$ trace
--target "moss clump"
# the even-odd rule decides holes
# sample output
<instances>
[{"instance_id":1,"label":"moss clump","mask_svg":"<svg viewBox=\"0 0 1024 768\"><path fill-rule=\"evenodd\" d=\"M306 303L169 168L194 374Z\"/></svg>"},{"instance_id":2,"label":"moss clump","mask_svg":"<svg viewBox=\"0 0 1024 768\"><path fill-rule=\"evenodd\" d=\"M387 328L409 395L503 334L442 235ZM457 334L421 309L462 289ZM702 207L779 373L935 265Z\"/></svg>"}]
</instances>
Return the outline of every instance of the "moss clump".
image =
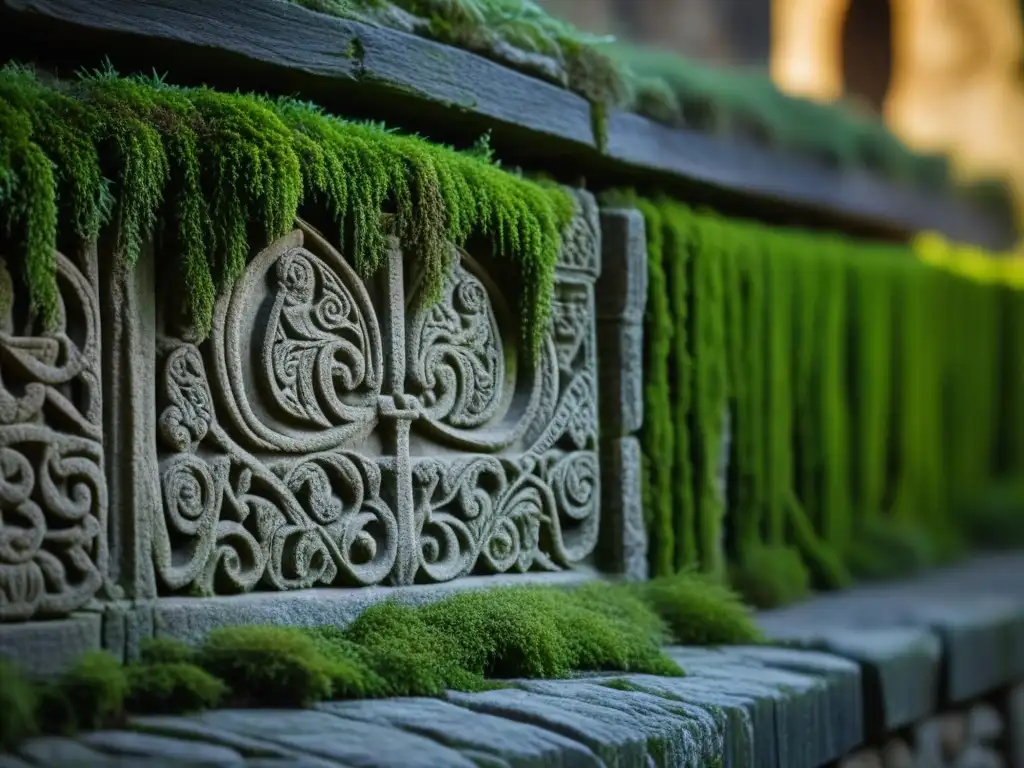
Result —
<instances>
[{"instance_id":1,"label":"moss clump","mask_svg":"<svg viewBox=\"0 0 1024 768\"><path fill-rule=\"evenodd\" d=\"M747 611L727 588L705 576L682 575L645 584L595 583L567 591L541 587L502 588L460 593L433 604L414 607L388 601L370 607L348 627L287 628L267 626L236 626L217 629L195 650L169 639L145 642L140 661L124 667L107 653L88 653L53 683L33 682L8 666L1 666L0 715L5 747L36 733L40 723L49 732L72 734L77 729L116 726L128 714L181 714L225 704L236 706L305 707L322 700L411 696L442 696L447 690L478 691L507 686L516 678L567 678L578 672L599 671L679 676L685 673L662 649L663 644L743 644L761 641Z\"/></svg>"},{"instance_id":2,"label":"moss clump","mask_svg":"<svg viewBox=\"0 0 1024 768\"><path fill-rule=\"evenodd\" d=\"M140 663L127 667L129 691L126 701L126 710L141 714L180 714L216 707L227 692L227 686L220 680L194 664L179 662Z\"/></svg>"},{"instance_id":3,"label":"moss clump","mask_svg":"<svg viewBox=\"0 0 1024 768\"><path fill-rule=\"evenodd\" d=\"M5 659L0 658L0 733L0 749L7 751L11 750L20 742L37 734L39 730L39 725L37 720L38 692L33 682L14 665Z\"/></svg>"},{"instance_id":4,"label":"moss clump","mask_svg":"<svg viewBox=\"0 0 1024 768\"><path fill-rule=\"evenodd\" d=\"M533 353L539 350L547 324L562 230L574 212L569 194L553 185L534 183L504 171L473 152L460 153L372 125L338 120L310 104L200 88L177 88L153 78L121 78L111 71L94 72L75 81L42 81L26 68L10 65L0 69L0 214L9 226L23 229L23 273L34 310L52 321L57 305L54 251L60 224L84 240L96 239L101 223L111 218L119 256L129 265L155 237L164 250L178 254L185 315L202 338L210 331L214 301L239 276L251 254L291 228L302 204L323 208L334 220L342 243L351 241L352 261L364 276L380 267L388 246L383 212L394 212L395 231L418 259L424 274L422 301L429 303L440 296L451 265L451 244L463 245L472 234L490 239L497 253L518 260L523 278L523 335ZM70 201L62 218L57 201ZM109 191L105 179L117 180Z\"/></svg>"},{"instance_id":5,"label":"moss clump","mask_svg":"<svg viewBox=\"0 0 1024 768\"><path fill-rule=\"evenodd\" d=\"M752 620L750 609L726 586L709 577L683 573L675 576L656 578L642 587L643 599L650 604L668 626L674 641L678 644L704 646L708 645L753 644L765 642L765 638Z\"/></svg>"},{"instance_id":6,"label":"moss clump","mask_svg":"<svg viewBox=\"0 0 1024 768\"><path fill-rule=\"evenodd\" d=\"M108 653L100 651L91 651L85 653L53 682L43 686L40 692L39 721L48 732L69 733L79 729L95 729L117 723L123 717L125 701L129 691L129 682L124 668L118 660Z\"/></svg>"},{"instance_id":7,"label":"moss clump","mask_svg":"<svg viewBox=\"0 0 1024 768\"><path fill-rule=\"evenodd\" d=\"M384 695L409 696L419 695L438 696L448 689L479 690L485 685L480 670L466 668L460 665L460 656L468 655L460 643L461 636L447 636L425 620L419 609L388 601L368 608L347 630L345 637L365 650L366 657L372 667L385 681Z\"/></svg>"},{"instance_id":8,"label":"moss clump","mask_svg":"<svg viewBox=\"0 0 1024 768\"><path fill-rule=\"evenodd\" d=\"M743 561L730 568L730 583L747 604L759 609L771 609L798 602L811 596L810 574L799 552L791 547L756 546L746 552Z\"/></svg>"},{"instance_id":9,"label":"moss clump","mask_svg":"<svg viewBox=\"0 0 1024 768\"><path fill-rule=\"evenodd\" d=\"M194 648L179 640L171 638L148 638L141 643L140 650L140 661L144 664L190 664L196 662L196 652Z\"/></svg>"},{"instance_id":10,"label":"moss clump","mask_svg":"<svg viewBox=\"0 0 1024 768\"><path fill-rule=\"evenodd\" d=\"M281 706L303 707L331 696L331 679L327 663L312 640L299 629L264 626L237 626L213 630L197 657L202 668L226 684L233 695L251 703Z\"/></svg>"}]
</instances>

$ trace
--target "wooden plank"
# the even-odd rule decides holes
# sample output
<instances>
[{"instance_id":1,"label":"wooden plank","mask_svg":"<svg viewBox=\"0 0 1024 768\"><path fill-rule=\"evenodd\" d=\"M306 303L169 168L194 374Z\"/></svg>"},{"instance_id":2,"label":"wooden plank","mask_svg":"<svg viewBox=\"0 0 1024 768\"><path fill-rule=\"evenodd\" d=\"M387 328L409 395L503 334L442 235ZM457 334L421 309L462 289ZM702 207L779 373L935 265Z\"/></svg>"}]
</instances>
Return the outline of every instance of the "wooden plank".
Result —
<instances>
[{"instance_id":1,"label":"wooden plank","mask_svg":"<svg viewBox=\"0 0 1024 768\"><path fill-rule=\"evenodd\" d=\"M808 209L833 212L856 220L873 222L897 232L910 233L926 229L934 229L953 239L1000 249L1012 242L1011 229L965 202L887 183L878 177L861 171L830 168L802 157L785 155L696 132L670 128L631 113L615 112L609 118L608 155L621 162L679 176L757 197L771 199Z\"/></svg>"},{"instance_id":2,"label":"wooden plank","mask_svg":"<svg viewBox=\"0 0 1024 768\"><path fill-rule=\"evenodd\" d=\"M574 93L510 69L478 55L399 31L319 14L279 0L0 0L0 37L34 29L37 42L59 26L66 41L101 55L131 45L150 67L173 71L210 60L210 78L220 85L235 80L254 87L328 101L328 107L356 105L361 113L385 117L405 130L425 130L437 141L465 136L467 128L493 127L503 140L514 137L515 160L535 169L551 169L553 163L603 184L651 181L706 185L726 193L715 198L750 210L750 201L761 201L831 226L900 237L930 228L953 239L999 249L1013 241L1010 224L960 201L890 184L869 174L829 168L805 157L793 157L694 132L673 129L627 112L614 112L608 119L608 148L602 158L595 145L589 103Z\"/></svg>"},{"instance_id":3,"label":"wooden plank","mask_svg":"<svg viewBox=\"0 0 1024 768\"><path fill-rule=\"evenodd\" d=\"M559 137L588 147L594 147L589 104L582 98L555 85L529 77L472 53L399 31L315 13L282 0L8 0L1 5L21 15L41 17L99 33L133 36L179 44L182 54L199 55L203 49L219 49L256 63L347 83L370 81L381 88L382 98L389 89L403 96L430 100L454 109L473 112L489 119L512 124L538 134Z\"/></svg>"}]
</instances>

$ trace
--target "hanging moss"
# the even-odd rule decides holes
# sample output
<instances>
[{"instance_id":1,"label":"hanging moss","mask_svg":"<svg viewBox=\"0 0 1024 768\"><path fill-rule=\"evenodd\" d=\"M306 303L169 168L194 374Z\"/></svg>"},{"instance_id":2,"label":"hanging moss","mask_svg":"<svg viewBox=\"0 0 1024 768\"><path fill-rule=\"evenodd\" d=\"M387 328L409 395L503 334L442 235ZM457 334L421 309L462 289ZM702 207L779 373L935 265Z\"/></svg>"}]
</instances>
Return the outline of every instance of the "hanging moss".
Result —
<instances>
[{"instance_id":1,"label":"hanging moss","mask_svg":"<svg viewBox=\"0 0 1024 768\"><path fill-rule=\"evenodd\" d=\"M729 246L723 224L716 219L705 216L700 218L694 265L694 321L693 325L695 370L694 383L697 424L697 441L693 448L694 471L697 478L698 517L700 564L704 572L722 575L724 566L721 538L724 509L719 476L724 424L728 399L728 376L725 336L724 258Z\"/></svg>"},{"instance_id":2,"label":"hanging moss","mask_svg":"<svg viewBox=\"0 0 1024 768\"><path fill-rule=\"evenodd\" d=\"M531 352L539 352L549 319L555 266L561 245L561 232L573 214L571 197L553 184L538 184L502 171L496 164L370 125L345 122L308 104L212 90L177 88L151 78L122 78L107 69L70 82L45 82L23 67L7 66L0 73L0 202L7 224L25 228L24 275L34 307L52 321L57 301L53 255L58 230L57 201L68 199L70 229L81 239L94 240L111 206L105 178L113 179L114 219L118 256L130 266L155 235L179 259L188 316L201 338L210 331L214 299L238 278L251 254L292 227L302 202L317 202L333 216L340 232L354 230L353 262L364 277L379 267L387 250L383 211L392 210L403 245L415 252L424 272L424 302L439 298L451 264L451 243L462 246L474 234L490 238L498 254L517 259L523 278L523 334Z\"/></svg>"},{"instance_id":3,"label":"hanging moss","mask_svg":"<svg viewBox=\"0 0 1024 768\"><path fill-rule=\"evenodd\" d=\"M674 435L672 523L675 544L674 570L679 571L701 563L701 550L698 538L697 503L695 495L691 432L690 427L693 415L694 385L693 356L691 352L691 329L693 319L689 308L692 302L691 279L694 269L691 257L700 250L698 243L699 234L690 211L682 206L663 199L659 204L663 225L664 250L669 290L669 308L673 328L669 370L671 386L668 394L671 405L671 427Z\"/></svg>"},{"instance_id":4,"label":"hanging moss","mask_svg":"<svg viewBox=\"0 0 1024 768\"><path fill-rule=\"evenodd\" d=\"M663 576L675 571L675 532L673 526L673 473L675 442L672 426L672 409L670 387L670 364L674 330L665 262L663 218L658 205L641 199L637 204L644 216L647 242L648 296L645 318L644 423L641 438L643 453L643 494L645 514L650 535L650 563L652 573Z\"/></svg>"}]
</instances>

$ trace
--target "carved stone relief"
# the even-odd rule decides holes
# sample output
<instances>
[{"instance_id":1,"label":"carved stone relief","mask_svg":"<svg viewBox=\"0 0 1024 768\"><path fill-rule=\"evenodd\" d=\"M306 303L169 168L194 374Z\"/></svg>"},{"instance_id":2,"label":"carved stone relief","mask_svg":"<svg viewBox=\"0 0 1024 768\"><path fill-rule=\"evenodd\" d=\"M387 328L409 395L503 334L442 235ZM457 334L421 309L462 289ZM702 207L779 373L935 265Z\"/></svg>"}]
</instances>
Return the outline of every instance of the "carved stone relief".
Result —
<instances>
[{"instance_id":1,"label":"carved stone relief","mask_svg":"<svg viewBox=\"0 0 1024 768\"><path fill-rule=\"evenodd\" d=\"M104 477L102 411L99 369L99 307L95 285L95 252L87 252L78 265L62 254L55 254L61 301L55 330L44 332L23 318L22 307L16 306L0 316L0 622L66 615L86 604L103 586L107 573L107 491ZM0 294L19 295L5 261L0 258Z\"/></svg>"},{"instance_id":2,"label":"carved stone relief","mask_svg":"<svg viewBox=\"0 0 1024 768\"><path fill-rule=\"evenodd\" d=\"M158 343L158 437L163 505L154 518L153 558L162 593L220 594L253 590L446 581L468 574L568 568L589 555L597 542L599 508L593 288L597 255L576 252L598 244L582 235L569 240L557 283L551 327L539 362L532 364L522 352L516 307L510 307L488 260L458 250L440 302L428 305L419 300L417 258L394 242L380 277L363 282L335 247L303 222L257 256L229 294L217 303L212 338L198 345L172 328Z\"/></svg>"}]
</instances>

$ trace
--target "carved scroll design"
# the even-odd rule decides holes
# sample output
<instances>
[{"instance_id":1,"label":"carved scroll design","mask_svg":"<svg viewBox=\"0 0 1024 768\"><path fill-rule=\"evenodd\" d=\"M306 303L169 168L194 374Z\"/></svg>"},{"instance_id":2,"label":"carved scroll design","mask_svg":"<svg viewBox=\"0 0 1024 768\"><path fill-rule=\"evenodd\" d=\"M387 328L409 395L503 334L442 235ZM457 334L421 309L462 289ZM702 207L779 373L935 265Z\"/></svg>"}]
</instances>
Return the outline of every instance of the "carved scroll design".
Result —
<instances>
[{"instance_id":1,"label":"carved scroll design","mask_svg":"<svg viewBox=\"0 0 1024 768\"><path fill-rule=\"evenodd\" d=\"M397 517L384 499L382 468L376 460L353 450L377 423L383 367L380 332L367 290L341 256L314 232L304 226L274 243L254 259L229 296L218 302L212 338L205 348L213 364L211 377L202 351L191 343L167 342L162 373L163 401L158 434L165 449L160 465L164 512L155 521L154 564L165 589L187 589L204 594L247 591L261 585L281 591L322 585L379 583L391 571L397 555Z\"/></svg>"},{"instance_id":2,"label":"carved scroll design","mask_svg":"<svg viewBox=\"0 0 1024 768\"><path fill-rule=\"evenodd\" d=\"M251 590L260 582L279 591L339 583L372 584L384 579L394 565L397 549L397 520L381 496L381 470L374 461L351 451L331 451L268 464L243 450L217 421L202 356L197 347L183 343L168 354L164 376L167 403L160 420L160 438L177 452L160 462L164 512L157 519L154 558L162 582L173 591L187 586L203 594Z\"/></svg>"},{"instance_id":3,"label":"carved scroll design","mask_svg":"<svg viewBox=\"0 0 1024 768\"><path fill-rule=\"evenodd\" d=\"M57 331L34 335L32 327L17 331L12 313L0 318L0 621L24 620L36 617L66 615L87 603L105 583L108 553L106 539L108 501L103 466L101 405L99 379L99 307L94 287L70 259L57 252L56 261L60 293ZM13 282L0 258L0 282Z\"/></svg>"},{"instance_id":4,"label":"carved scroll design","mask_svg":"<svg viewBox=\"0 0 1024 768\"><path fill-rule=\"evenodd\" d=\"M599 506L592 280L585 275L559 279L550 328L539 363L532 366L519 349L520 329L500 290L483 265L461 250L438 303L419 302L415 254L390 253L379 285L364 285L337 251L306 225L259 253L229 295L217 303L212 337L201 348L181 338L162 343L160 436L163 510L155 524L154 561L165 591L209 594L267 588L282 590L331 585L445 581L476 572L495 573L566 568L588 556L596 544ZM385 348L399 359L384 360Z\"/></svg>"},{"instance_id":5,"label":"carved scroll design","mask_svg":"<svg viewBox=\"0 0 1024 768\"><path fill-rule=\"evenodd\" d=\"M243 442L254 450L272 450L298 454L336 448L367 434L376 422L383 367L380 330L366 288L340 254L309 228L292 232L257 255L226 300L218 303L212 337L216 382L225 406L225 413ZM304 247L307 240L316 253Z\"/></svg>"},{"instance_id":6,"label":"carved scroll design","mask_svg":"<svg viewBox=\"0 0 1024 768\"><path fill-rule=\"evenodd\" d=\"M593 295L587 281L564 280L558 284L552 314L552 325L540 364L535 368L528 405L518 414L491 412L491 421L481 425L485 436L515 434L512 439L476 442L475 450L504 455L451 460L426 458L417 464L413 480L416 498L419 579L444 581L476 571L496 572L567 568L590 554L597 542L599 515L599 476L596 452L597 430L596 383L593 344ZM456 268L440 305L429 310L428 320L414 314L407 342L412 386L426 389L421 360L438 358L429 344L438 337L425 334L422 329L443 320L447 339L454 336L452 328L462 329L465 338L484 314L481 299L497 305L501 293L478 276L483 271L467 254L461 254L461 266ZM448 365L444 386L465 400L475 397L497 401L490 378L483 389L471 365ZM519 339L502 330L501 323L489 318L489 333L474 335L470 349L460 348L460 354L474 354L477 359L493 359L499 354L498 342L513 346ZM462 447L470 440L438 427L434 420L444 420L445 409L431 419L430 411L412 426L442 443ZM459 290L469 282L474 286L474 314L469 318L459 305ZM511 402L515 381L506 380L504 402Z\"/></svg>"}]
</instances>

